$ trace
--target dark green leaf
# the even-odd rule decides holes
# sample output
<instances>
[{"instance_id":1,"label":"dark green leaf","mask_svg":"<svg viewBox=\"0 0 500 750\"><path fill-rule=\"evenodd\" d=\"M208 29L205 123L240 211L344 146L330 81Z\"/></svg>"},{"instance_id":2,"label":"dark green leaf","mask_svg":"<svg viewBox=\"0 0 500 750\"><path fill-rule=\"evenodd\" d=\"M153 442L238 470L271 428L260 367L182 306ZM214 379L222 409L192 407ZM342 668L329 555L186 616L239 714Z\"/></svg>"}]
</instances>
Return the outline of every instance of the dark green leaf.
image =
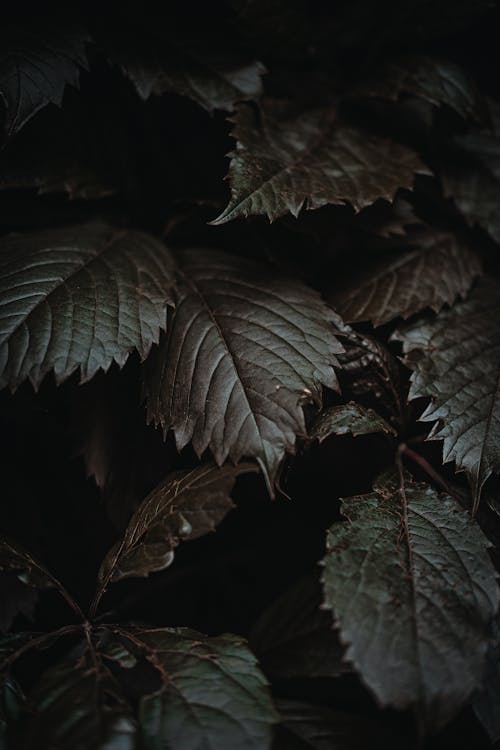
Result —
<instances>
[{"instance_id":1,"label":"dark green leaf","mask_svg":"<svg viewBox=\"0 0 500 750\"><path fill-rule=\"evenodd\" d=\"M171 474L157 486L141 504L130 520L122 541L118 542L108 553L101 566L98 577L101 582L115 581L132 576L147 576L153 572L163 570L172 563L176 546L182 541L193 540L214 530L216 526L234 506L229 495L238 475L257 470L255 465L244 463L236 467L228 464L220 468L210 462L190 471L181 471Z\"/></svg>"},{"instance_id":2,"label":"dark green leaf","mask_svg":"<svg viewBox=\"0 0 500 750\"><path fill-rule=\"evenodd\" d=\"M15 388L27 377L36 388L48 372L53 370L58 384L80 367L82 381L88 380L100 369L106 370L114 360L121 367L134 348L144 359L166 325L166 306L170 298L173 281L173 264L170 254L160 241L148 235L128 230L117 230L103 223L91 223L67 228L7 236L0 243L0 385Z\"/></svg>"},{"instance_id":3,"label":"dark green leaf","mask_svg":"<svg viewBox=\"0 0 500 750\"><path fill-rule=\"evenodd\" d=\"M418 321L395 334L395 338L403 342L407 365L413 370L409 398L429 397L433 400L419 419L436 422L428 438L444 440L443 453L444 462L455 460L458 469L466 471L472 487L474 504L478 503L482 487L492 472L500 470L500 287L489 279L476 286L469 298L434 319Z\"/></svg>"},{"instance_id":4,"label":"dark green leaf","mask_svg":"<svg viewBox=\"0 0 500 750\"><path fill-rule=\"evenodd\" d=\"M221 224L241 216L264 214L272 221L290 211L296 217L302 208L316 209L327 204L352 204L357 211L380 198L392 200L398 187L412 187L414 172L427 172L416 154L407 148L342 124L334 108L308 110L299 114L285 116L277 102L267 101L258 112L249 105L241 105L232 119L235 125L232 134L236 142L236 149L232 154L229 175L231 186L230 204L212 224Z\"/></svg>"},{"instance_id":5,"label":"dark green leaf","mask_svg":"<svg viewBox=\"0 0 500 750\"><path fill-rule=\"evenodd\" d=\"M380 432L395 435L394 429L379 415L373 410L351 401L349 403L329 408L320 413L310 429L309 436L313 439L317 439L320 443L332 435L340 435L351 434L355 436Z\"/></svg>"},{"instance_id":6,"label":"dark green leaf","mask_svg":"<svg viewBox=\"0 0 500 750\"><path fill-rule=\"evenodd\" d=\"M343 499L342 512L349 522L334 525L329 529L323 581L326 604L334 610L342 641L348 646L346 655L382 706L407 707L416 706L426 726L437 728L448 722L476 688L480 685L492 619L500 601L496 574L487 551L489 543L473 520L449 497L439 497L429 485L413 483L407 474L390 472L380 476L372 494Z\"/></svg>"},{"instance_id":7,"label":"dark green leaf","mask_svg":"<svg viewBox=\"0 0 500 750\"><path fill-rule=\"evenodd\" d=\"M499 712L500 698L500 625L498 617L494 619L493 628L493 636L487 656L485 673L483 677L482 689L475 698L473 702L473 707L477 717L486 731L492 743L494 743L500 740L500 716Z\"/></svg>"},{"instance_id":8,"label":"dark green leaf","mask_svg":"<svg viewBox=\"0 0 500 750\"><path fill-rule=\"evenodd\" d=\"M182 449L191 439L196 452L200 457L208 447L220 466L228 457L236 463L243 457L256 458L272 485L285 452L293 453L297 434L305 434L303 402L321 403L323 385L336 389L337 382L333 366L337 364L336 356L342 349L334 335L333 324L338 319L316 293L299 282L272 276L267 268L239 258L208 250L186 250L178 255L182 276L176 307L169 325L169 332L147 362L145 368L145 386L149 419L161 424L165 431L173 428L178 448Z\"/></svg>"}]
</instances>

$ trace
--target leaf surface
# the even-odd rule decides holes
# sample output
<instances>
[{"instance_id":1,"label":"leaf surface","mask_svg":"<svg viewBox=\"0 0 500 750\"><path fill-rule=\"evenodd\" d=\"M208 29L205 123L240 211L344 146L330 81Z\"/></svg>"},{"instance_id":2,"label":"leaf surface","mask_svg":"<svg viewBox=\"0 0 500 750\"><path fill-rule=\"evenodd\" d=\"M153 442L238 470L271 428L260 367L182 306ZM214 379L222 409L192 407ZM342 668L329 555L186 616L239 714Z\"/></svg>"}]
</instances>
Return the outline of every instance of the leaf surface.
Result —
<instances>
[{"instance_id":1,"label":"leaf surface","mask_svg":"<svg viewBox=\"0 0 500 750\"><path fill-rule=\"evenodd\" d=\"M0 242L0 385L16 389L27 377L36 388L48 372L53 370L58 384L80 367L82 382L88 380L100 369L107 370L114 360L122 367L130 352L136 348L143 360L166 324L166 306L171 297L171 289L174 279L172 258L163 244L150 235L128 230L116 230L103 223L90 223L66 228L6 236Z\"/></svg>"},{"instance_id":2,"label":"leaf surface","mask_svg":"<svg viewBox=\"0 0 500 750\"><path fill-rule=\"evenodd\" d=\"M474 712L489 736L491 742L494 743L500 739L500 718L498 710L500 699L500 628L498 616L494 621L493 628L493 635L487 657L485 671L481 690L475 697L473 703Z\"/></svg>"},{"instance_id":3,"label":"leaf surface","mask_svg":"<svg viewBox=\"0 0 500 750\"><path fill-rule=\"evenodd\" d=\"M351 434L355 437L361 435L379 432L395 435L394 429L379 415L374 410L352 402L329 408L320 413L310 429L309 438L317 439L320 443L332 435L340 435Z\"/></svg>"},{"instance_id":4,"label":"leaf surface","mask_svg":"<svg viewBox=\"0 0 500 750\"><path fill-rule=\"evenodd\" d=\"M405 708L414 705L428 728L437 728L447 723L480 683L488 642L489 628L500 601L496 574L487 552L489 543L473 520L449 497L441 497L428 485L414 483L408 475L389 471L377 480L373 493L342 500L342 512L349 522L334 525L329 529L323 579L325 603L334 610L341 639L347 646L346 655L382 706Z\"/></svg>"},{"instance_id":5,"label":"leaf surface","mask_svg":"<svg viewBox=\"0 0 500 750\"><path fill-rule=\"evenodd\" d=\"M336 355L342 348L335 337L333 324L338 318L313 290L296 281L278 278L253 262L214 251L192 249L177 254L183 277L175 309L169 323L169 331L145 365L145 388L149 420L173 430L179 451L190 441L199 457L209 448L219 466L228 458L237 463L243 456L257 459L272 484L286 451L293 453L297 434L306 434L302 404L306 402L321 403L322 385L335 389L339 388L333 367L337 364Z\"/></svg>"}]
</instances>

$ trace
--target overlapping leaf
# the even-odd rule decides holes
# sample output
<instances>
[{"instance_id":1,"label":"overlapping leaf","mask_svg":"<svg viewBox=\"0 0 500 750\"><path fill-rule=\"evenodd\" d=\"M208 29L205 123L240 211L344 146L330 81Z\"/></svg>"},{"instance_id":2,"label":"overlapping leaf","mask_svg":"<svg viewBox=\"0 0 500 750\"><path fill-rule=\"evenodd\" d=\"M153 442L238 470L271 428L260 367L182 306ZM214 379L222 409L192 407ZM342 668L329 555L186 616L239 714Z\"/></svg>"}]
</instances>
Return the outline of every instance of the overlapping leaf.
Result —
<instances>
[{"instance_id":1,"label":"overlapping leaf","mask_svg":"<svg viewBox=\"0 0 500 750\"><path fill-rule=\"evenodd\" d=\"M334 609L342 641L347 645L346 655L381 704L404 708L414 704L428 727L440 727L449 720L481 682L489 629L500 600L496 574L487 552L488 542L470 516L449 497L439 497L429 485L415 483L401 472L388 472L377 480L373 493L343 500L342 511L350 523L332 525L328 535L323 581L326 604Z\"/></svg>"},{"instance_id":2,"label":"overlapping leaf","mask_svg":"<svg viewBox=\"0 0 500 750\"><path fill-rule=\"evenodd\" d=\"M465 297L473 282L481 272L481 262L477 254L453 234L427 231L414 240L416 247L404 253L380 259L374 268L365 272L361 278L354 280L347 288L333 294L332 301L346 322L370 321L377 327L398 317L408 318L429 306L437 312L446 304L451 305L457 297Z\"/></svg>"},{"instance_id":3,"label":"overlapping leaf","mask_svg":"<svg viewBox=\"0 0 500 750\"><path fill-rule=\"evenodd\" d=\"M258 460L272 484L285 453L294 451L296 435L306 433L302 404L308 402L321 403L322 387L338 388L333 366L337 364L336 355L342 348L335 337L333 324L338 318L322 301L317 293L298 282L274 277L264 268L245 260L213 251L192 249L178 254L182 277L177 303L169 324L169 331L147 362L145 368L145 386L149 419L174 432L178 448L182 449L191 439L196 453L201 456L208 447L220 466L228 457L236 463L244 456Z\"/></svg>"},{"instance_id":4,"label":"overlapping leaf","mask_svg":"<svg viewBox=\"0 0 500 750\"><path fill-rule=\"evenodd\" d=\"M310 429L309 436L321 442L332 435L340 435L351 434L355 436L379 432L394 435L395 431L384 419L373 410L351 401L349 403L329 408L320 413Z\"/></svg>"},{"instance_id":5,"label":"overlapping leaf","mask_svg":"<svg viewBox=\"0 0 500 750\"><path fill-rule=\"evenodd\" d=\"M500 469L500 287L490 279L477 284L469 298L434 319L417 322L398 332L396 338L402 341L407 365L414 370L411 381L410 398L430 397L432 401L419 419L436 423L428 437L444 440L443 451L444 461L455 461L457 468L466 471L472 487L474 503L478 504L482 486L491 473Z\"/></svg>"},{"instance_id":6,"label":"overlapping leaf","mask_svg":"<svg viewBox=\"0 0 500 750\"><path fill-rule=\"evenodd\" d=\"M398 187L412 187L415 172L426 171L416 154L407 148L348 126L340 121L334 108L307 110L298 114L284 114L281 104L268 100L258 112L249 105L241 105L232 119L235 125L232 135L236 141L236 149L232 154L229 173L231 188L231 199L223 213L212 224L221 224L238 217L262 214L273 220L289 212L296 217L302 208L316 209L327 204L351 204L358 210L372 203L378 198L392 200Z\"/></svg>"},{"instance_id":7,"label":"overlapping leaf","mask_svg":"<svg viewBox=\"0 0 500 750\"><path fill-rule=\"evenodd\" d=\"M173 281L173 260L164 245L153 237L139 232L115 229L103 223L92 223L60 229L6 236L0 243L0 386L14 389L27 377L36 388L48 372L53 370L57 382L61 382L80 367L82 381L88 380L100 369L106 370L114 360L122 367L133 348L144 358L166 324L166 305L170 298Z\"/></svg>"}]
</instances>

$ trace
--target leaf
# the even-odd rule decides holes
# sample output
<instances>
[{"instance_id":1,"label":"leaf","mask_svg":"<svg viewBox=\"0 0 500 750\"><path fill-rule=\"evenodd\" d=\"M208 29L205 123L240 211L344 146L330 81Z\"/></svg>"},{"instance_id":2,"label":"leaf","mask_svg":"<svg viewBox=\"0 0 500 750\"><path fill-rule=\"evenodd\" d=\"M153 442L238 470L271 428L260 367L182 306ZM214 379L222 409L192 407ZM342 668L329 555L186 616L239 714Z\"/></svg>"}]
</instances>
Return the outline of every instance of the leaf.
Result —
<instances>
[{"instance_id":1,"label":"leaf","mask_svg":"<svg viewBox=\"0 0 500 750\"><path fill-rule=\"evenodd\" d=\"M396 434L395 430L379 415L373 410L352 401L348 403L329 408L320 413L310 429L309 438L317 439L320 443L332 435L340 435L351 434L355 437L361 435L380 432L392 435Z\"/></svg>"},{"instance_id":2,"label":"leaf","mask_svg":"<svg viewBox=\"0 0 500 750\"><path fill-rule=\"evenodd\" d=\"M56 747L60 750L87 750L91 748L106 750L133 750L136 746L136 724L130 707L122 694L118 683L103 659L105 655L93 647L82 647L74 658L67 657L46 672L28 697L28 704L34 716L27 724L24 748Z\"/></svg>"},{"instance_id":3,"label":"leaf","mask_svg":"<svg viewBox=\"0 0 500 750\"><path fill-rule=\"evenodd\" d=\"M332 615L320 608L323 594L316 574L303 577L295 584L274 600L259 618L253 627L250 636L250 644L263 666L266 673L274 679L334 677L351 670L343 660L343 649L332 629Z\"/></svg>"},{"instance_id":4,"label":"leaf","mask_svg":"<svg viewBox=\"0 0 500 750\"><path fill-rule=\"evenodd\" d=\"M302 208L316 209L327 204L352 204L357 211L381 198L391 201L399 187L412 187L414 172L427 172L416 154L405 147L342 124L332 107L305 111L297 115L284 116L278 103L266 101L258 112L248 104L239 106L231 120L235 125L232 134L236 142L236 150L232 152L229 173L231 188L231 198L228 206L212 224L222 224L237 217L264 214L272 221L290 211L296 217Z\"/></svg>"},{"instance_id":5,"label":"leaf","mask_svg":"<svg viewBox=\"0 0 500 750\"><path fill-rule=\"evenodd\" d=\"M84 45L90 38L84 30L75 24L64 25L32 23L27 22L22 28L6 27L2 34L0 61L0 96L5 107L4 129L7 137L11 137L25 125L38 111L51 102L61 107L65 86L68 84L76 88L79 83L79 68L88 68Z\"/></svg>"},{"instance_id":6,"label":"leaf","mask_svg":"<svg viewBox=\"0 0 500 750\"><path fill-rule=\"evenodd\" d=\"M500 718L498 710L500 698L500 627L498 615L493 622L493 635L486 661L486 667L481 690L475 697L473 703L474 712L487 733L492 743L497 742L500 738Z\"/></svg>"},{"instance_id":7,"label":"leaf","mask_svg":"<svg viewBox=\"0 0 500 750\"><path fill-rule=\"evenodd\" d=\"M483 272L480 258L458 237L448 233L425 232L420 234L416 241L418 246L404 253L381 258L371 270L332 296L332 303L347 323L367 321L378 327L398 317L407 318L428 307L437 312L446 304L450 305L459 297L465 298L474 280Z\"/></svg>"},{"instance_id":8,"label":"leaf","mask_svg":"<svg viewBox=\"0 0 500 750\"><path fill-rule=\"evenodd\" d=\"M4 633L10 630L13 623L18 615L22 615L28 618L32 618L35 606L38 600L38 591L35 589L22 583L16 575L8 573L0 573L0 597L2 601L2 608L0 612L0 632Z\"/></svg>"},{"instance_id":9,"label":"leaf","mask_svg":"<svg viewBox=\"0 0 500 750\"><path fill-rule=\"evenodd\" d=\"M500 288L492 280L485 280L476 286L469 298L434 319L414 322L393 336L403 343L403 350L406 355L405 364L413 370L409 398L430 397L431 402L419 419L436 422L428 438L444 440L443 461L456 461L457 468L466 472L472 487L474 506L478 503L483 485L492 472L500 470Z\"/></svg>"},{"instance_id":10,"label":"leaf","mask_svg":"<svg viewBox=\"0 0 500 750\"><path fill-rule=\"evenodd\" d=\"M104 559L99 572L99 580L104 583L117 581L132 576L146 577L151 573L165 569L173 562L175 547L182 541L193 540L213 530L234 506L229 494L238 475L258 470L255 465L245 463L236 467L229 465L220 468L209 462L189 471L179 471L169 475L148 495L131 518L122 540L113 546Z\"/></svg>"},{"instance_id":11,"label":"leaf","mask_svg":"<svg viewBox=\"0 0 500 750\"><path fill-rule=\"evenodd\" d=\"M18 545L4 538L0 538L0 571L14 573L21 582L36 589L42 589L59 588L60 585L47 569L43 566L28 553Z\"/></svg>"},{"instance_id":12,"label":"leaf","mask_svg":"<svg viewBox=\"0 0 500 750\"><path fill-rule=\"evenodd\" d=\"M7 750L11 746L8 736L8 730L9 726L19 720L24 707L25 697L18 683L9 677L2 681L0 696L0 750Z\"/></svg>"},{"instance_id":13,"label":"leaf","mask_svg":"<svg viewBox=\"0 0 500 750\"><path fill-rule=\"evenodd\" d=\"M448 496L440 497L430 486L413 482L409 476L389 471L377 480L373 493L342 500L342 512L349 522L333 525L328 533L323 582L326 605L334 609L341 639L347 646L346 656L382 705L403 709L415 705L427 728L439 728L447 722L480 684L491 622L500 601L496 574L487 552L488 541L474 521Z\"/></svg>"},{"instance_id":14,"label":"leaf","mask_svg":"<svg viewBox=\"0 0 500 750\"><path fill-rule=\"evenodd\" d=\"M464 118L481 119L484 107L474 82L464 69L449 61L424 57L408 57L389 62L379 71L374 79L360 87L360 94L396 101L402 95L411 95L425 100L438 107L445 105L454 110Z\"/></svg>"},{"instance_id":15,"label":"leaf","mask_svg":"<svg viewBox=\"0 0 500 750\"><path fill-rule=\"evenodd\" d=\"M157 692L143 697L140 704L139 715L142 745L152 750L170 747L180 750L203 748L207 750L265 750L271 746L272 725L277 721L266 680L259 669L255 658L242 638L232 635L223 635L211 638L189 629L139 629L128 632L128 636L157 670L162 680L161 688ZM126 638L126 631L120 629Z\"/></svg>"},{"instance_id":16,"label":"leaf","mask_svg":"<svg viewBox=\"0 0 500 750\"><path fill-rule=\"evenodd\" d=\"M236 464L243 456L257 459L271 487L285 452L293 453L297 434L306 434L302 403L307 402L321 403L322 385L338 389L334 368L337 363L335 355L343 350L334 335L333 324L338 318L323 302L317 293L299 282L272 276L267 269L244 259L209 250L185 250L177 255L182 275L175 311L169 324L169 332L145 364L145 390L147 401L148 420L162 425L164 430L173 429L179 451L191 440L198 457L209 447L220 466L228 457Z\"/></svg>"},{"instance_id":17,"label":"leaf","mask_svg":"<svg viewBox=\"0 0 500 750\"><path fill-rule=\"evenodd\" d=\"M114 360L121 367L134 348L144 360L166 324L166 305L170 298L173 281L173 260L162 243L149 235L129 230L116 230L103 223L89 223L65 228L8 236L0 241L0 386L16 389L27 377L36 389L49 370L54 370L56 382L60 383L80 367L82 382L89 380L100 369L107 369Z\"/></svg>"}]
</instances>

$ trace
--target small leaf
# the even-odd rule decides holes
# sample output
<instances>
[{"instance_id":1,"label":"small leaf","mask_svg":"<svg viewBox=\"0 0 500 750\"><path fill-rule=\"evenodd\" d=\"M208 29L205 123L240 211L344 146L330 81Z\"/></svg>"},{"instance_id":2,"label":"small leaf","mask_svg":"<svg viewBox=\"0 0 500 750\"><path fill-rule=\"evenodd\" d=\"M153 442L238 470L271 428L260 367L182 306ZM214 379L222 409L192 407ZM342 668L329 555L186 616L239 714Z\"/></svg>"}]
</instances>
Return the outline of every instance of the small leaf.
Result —
<instances>
[{"instance_id":1,"label":"small leaf","mask_svg":"<svg viewBox=\"0 0 500 750\"><path fill-rule=\"evenodd\" d=\"M342 500L342 512L349 522L334 525L329 529L323 577L325 603L334 610L341 639L348 647L346 655L383 707L389 705L400 709L415 705L427 728L440 728L452 717L480 684L491 622L500 600L496 574L487 551L489 543L475 522L450 497L439 497L429 485L413 483L408 475L388 471L377 480L373 493Z\"/></svg>"},{"instance_id":2,"label":"small leaf","mask_svg":"<svg viewBox=\"0 0 500 750\"><path fill-rule=\"evenodd\" d=\"M351 434L355 437L361 435L380 432L392 435L396 434L395 430L379 415L373 410L351 401L349 403L329 408L320 413L310 429L309 438L317 439L320 443L332 435L340 435Z\"/></svg>"},{"instance_id":3,"label":"small leaf","mask_svg":"<svg viewBox=\"0 0 500 750\"><path fill-rule=\"evenodd\" d=\"M334 335L333 324L339 318L324 303L316 292L297 281L279 278L269 273L269 269L244 259L209 250L184 250L178 257L182 278L176 306L169 324L169 332L145 364L145 391L147 398L148 420L162 425L164 430L173 429L179 451L191 440L199 457L209 448L220 466L228 457L236 464L242 457L255 458L263 469L271 488L285 452L294 453L296 435L306 432L302 406L304 402L321 404L323 385L337 390L338 386L333 366L337 364L336 355L343 350Z\"/></svg>"},{"instance_id":4,"label":"small leaf","mask_svg":"<svg viewBox=\"0 0 500 750\"><path fill-rule=\"evenodd\" d=\"M474 506L478 504L483 485L492 472L500 470L500 287L492 280L485 280L476 286L469 298L434 319L416 322L396 333L393 337L403 342L403 349L406 356L405 364L413 370L409 398L431 397L431 403L420 417L422 421L436 422L428 438L444 440L443 453L444 462L455 461L458 469L466 472L472 487Z\"/></svg>"},{"instance_id":5,"label":"small leaf","mask_svg":"<svg viewBox=\"0 0 500 750\"><path fill-rule=\"evenodd\" d=\"M398 317L407 318L428 307L437 312L446 304L450 305L459 297L465 297L473 282L483 272L480 258L455 236L447 233L425 232L416 241L419 246L405 253L380 259L375 266L358 280L351 283L348 288L333 294L332 303L347 323L369 321L377 327Z\"/></svg>"},{"instance_id":6,"label":"small leaf","mask_svg":"<svg viewBox=\"0 0 500 750\"><path fill-rule=\"evenodd\" d=\"M290 211L296 217L302 208L316 209L327 204L352 204L357 211L381 198L391 201L399 187L412 187L414 172L427 172L416 154L405 147L342 124L333 108L309 110L298 115L285 117L277 103L267 101L258 112L249 105L240 105L231 121L235 124L232 135L236 141L236 150L231 153L229 176L231 187L231 200L226 209L212 224L222 224L240 216L265 215L272 221Z\"/></svg>"},{"instance_id":7,"label":"small leaf","mask_svg":"<svg viewBox=\"0 0 500 750\"><path fill-rule=\"evenodd\" d=\"M59 384L80 367L82 382L88 380L100 369L107 370L114 360L122 367L133 348L144 359L166 325L166 306L169 301L173 282L173 262L168 251L160 241L146 234L128 230L116 230L103 223L91 223L67 228L7 236L0 241L0 388L9 385L14 391L27 377L36 389L49 370L54 370L56 380Z\"/></svg>"},{"instance_id":8,"label":"small leaf","mask_svg":"<svg viewBox=\"0 0 500 750\"><path fill-rule=\"evenodd\" d=\"M229 494L238 475L258 470L255 465L245 463L235 467L228 464L221 468L209 462L189 471L181 471L171 474L156 487L141 504L130 520L122 541L115 544L104 559L99 572L99 581L108 583L135 576L145 577L154 572L163 570L173 562L175 547L182 541L193 540L213 530L234 506Z\"/></svg>"},{"instance_id":9,"label":"small leaf","mask_svg":"<svg viewBox=\"0 0 500 750\"><path fill-rule=\"evenodd\" d=\"M85 43L89 41L89 36L83 29L73 24L63 26L28 23L21 28L13 28L5 27L2 33L0 61L0 95L5 107L4 129L7 137L14 135L42 108L51 102L61 107L64 90L67 84L78 88L80 67L87 68L87 60L85 52Z\"/></svg>"}]
</instances>

